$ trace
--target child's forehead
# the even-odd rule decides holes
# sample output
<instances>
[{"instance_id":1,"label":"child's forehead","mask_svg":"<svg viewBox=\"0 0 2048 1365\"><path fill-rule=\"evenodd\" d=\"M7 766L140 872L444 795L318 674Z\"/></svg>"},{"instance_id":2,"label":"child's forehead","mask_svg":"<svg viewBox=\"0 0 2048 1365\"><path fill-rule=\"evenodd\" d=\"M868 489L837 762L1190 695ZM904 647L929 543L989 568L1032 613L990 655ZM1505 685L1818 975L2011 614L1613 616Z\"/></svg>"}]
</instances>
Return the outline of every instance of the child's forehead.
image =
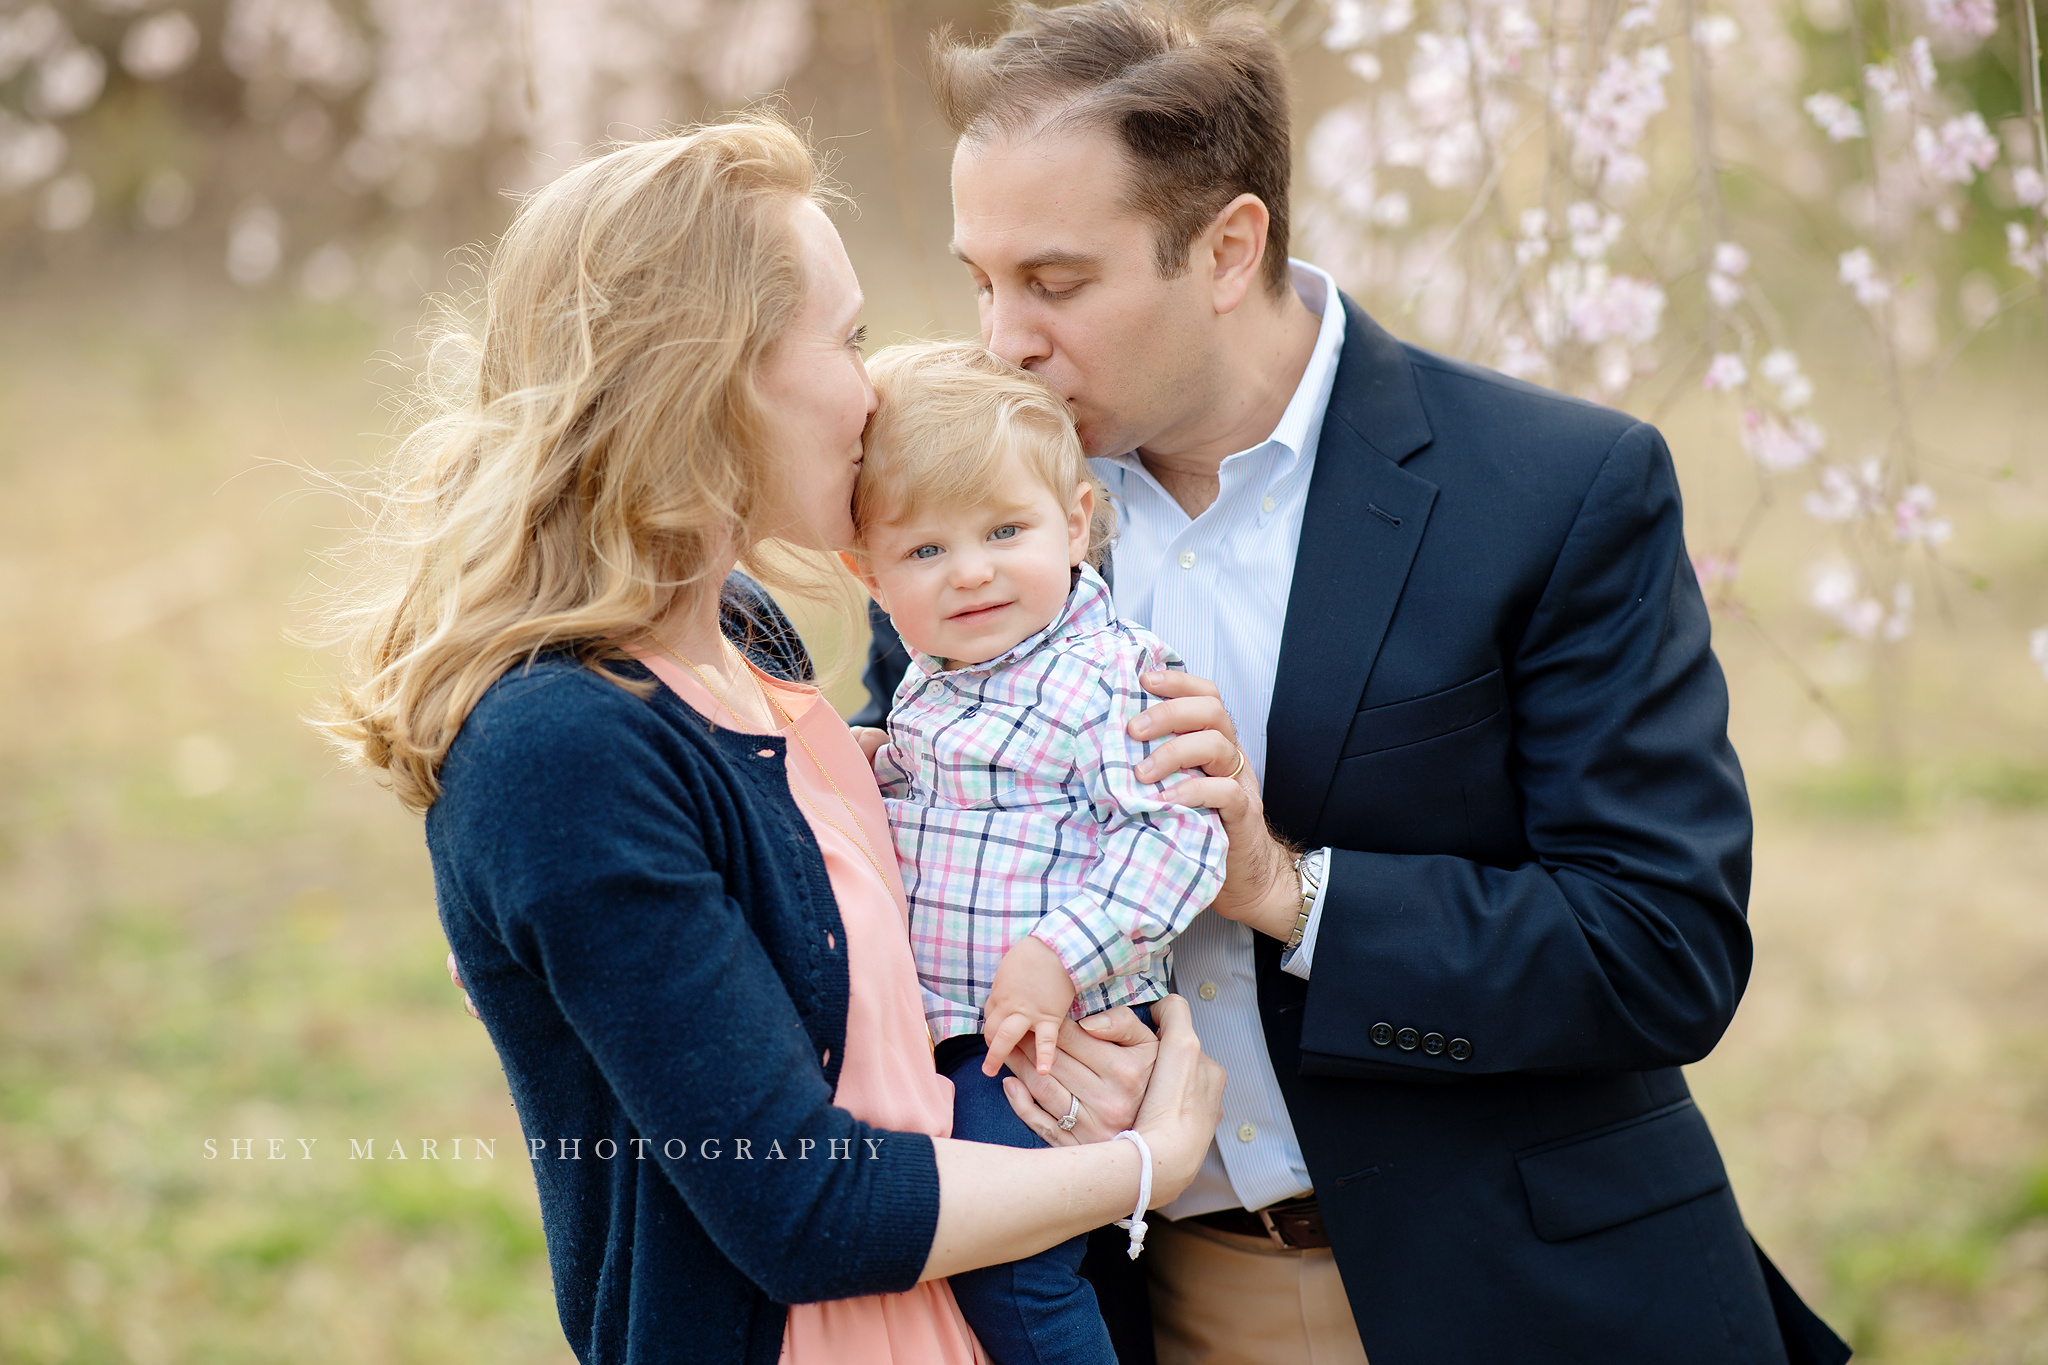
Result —
<instances>
[{"instance_id":1,"label":"child's forehead","mask_svg":"<svg viewBox=\"0 0 2048 1365\"><path fill-rule=\"evenodd\" d=\"M1059 508L1064 500L1047 482L1043 473L1013 451L981 486L961 496L912 498L912 508L906 512L901 506L874 518L871 530L897 534L913 532L916 528L967 519L998 518L1042 510L1049 502Z\"/></svg>"}]
</instances>

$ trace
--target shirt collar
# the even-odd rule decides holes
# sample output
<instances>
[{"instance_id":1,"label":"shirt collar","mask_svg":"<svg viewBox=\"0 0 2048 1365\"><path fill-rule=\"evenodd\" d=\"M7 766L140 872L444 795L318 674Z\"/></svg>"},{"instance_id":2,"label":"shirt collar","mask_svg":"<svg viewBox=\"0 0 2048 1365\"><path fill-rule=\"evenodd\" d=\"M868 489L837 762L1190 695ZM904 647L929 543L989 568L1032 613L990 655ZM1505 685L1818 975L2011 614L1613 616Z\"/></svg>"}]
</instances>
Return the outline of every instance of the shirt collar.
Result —
<instances>
[{"instance_id":1,"label":"shirt collar","mask_svg":"<svg viewBox=\"0 0 2048 1365\"><path fill-rule=\"evenodd\" d=\"M1291 400L1267 440L1226 458L1225 465L1269 446L1282 447L1283 457L1272 464L1268 485L1290 473L1304 451L1314 446L1333 386L1345 329L1345 312L1337 286L1329 274L1306 261L1290 258L1292 286L1306 307L1320 317L1319 331L1311 355ZM1109 457L1110 462L1136 472L1142 472L1142 462L1135 450Z\"/></svg>"},{"instance_id":2,"label":"shirt collar","mask_svg":"<svg viewBox=\"0 0 2048 1365\"><path fill-rule=\"evenodd\" d=\"M1074 570L1073 585L1060 611L1045 627L994 659L949 670L944 667L943 661L913 649L908 650L916 666L928 676L994 672L1021 660L1063 634L1100 627L1114 620L1111 592L1107 584L1094 567L1085 562Z\"/></svg>"}]
</instances>

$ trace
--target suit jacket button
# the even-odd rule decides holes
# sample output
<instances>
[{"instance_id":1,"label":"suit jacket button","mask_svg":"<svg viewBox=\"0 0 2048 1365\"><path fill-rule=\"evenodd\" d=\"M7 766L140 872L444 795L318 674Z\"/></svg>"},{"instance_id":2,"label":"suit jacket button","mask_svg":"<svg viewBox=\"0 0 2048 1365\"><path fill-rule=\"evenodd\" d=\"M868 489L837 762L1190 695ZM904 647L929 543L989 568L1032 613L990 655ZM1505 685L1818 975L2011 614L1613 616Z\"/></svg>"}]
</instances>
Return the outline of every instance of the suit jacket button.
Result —
<instances>
[{"instance_id":1,"label":"suit jacket button","mask_svg":"<svg viewBox=\"0 0 2048 1365\"><path fill-rule=\"evenodd\" d=\"M1416 1030L1411 1027L1404 1027L1397 1032L1396 1041L1399 1048L1404 1051L1414 1051L1418 1044L1419 1036Z\"/></svg>"},{"instance_id":2,"label":"suit jacket button","mask_svg":"<svg viewBox=\"0 0 2048 1365\"><path fill-rule=\"evenodd\" d=\"M1462 1062L1469 1060L1472 1054L1472 1046L1469 1041L1463 1038L1452 1038L1449 1044L1449 1054L1452 1060Z\"/></svg>"},{"instance_id":3,"label":"suit jacket button","mask_svg":"<svg viewBox=\"0 0 2048 1365\"><path fill-rule=\"evenodd\" d=\"M1445 1047L1445 1039L1440 1033L1432 1032L1425 1035L1422 1040L1423 1049L1428 1055L1435 1056L1441 1054Z\"/></svg>"},{"instance_id":4,"label":"suit jacket button","mask_svg":"<svg viewBox=\"0 0 2048 1365\"><path fill-rule=\"evenodd\" d=\"M1384 1022L1374 1024L1370 1031L1370 1038L1375 1045L1383 1047L1388 1045L1393 1041L1394 1031L1391 1025Z\"/></svg>"}]
</instances>

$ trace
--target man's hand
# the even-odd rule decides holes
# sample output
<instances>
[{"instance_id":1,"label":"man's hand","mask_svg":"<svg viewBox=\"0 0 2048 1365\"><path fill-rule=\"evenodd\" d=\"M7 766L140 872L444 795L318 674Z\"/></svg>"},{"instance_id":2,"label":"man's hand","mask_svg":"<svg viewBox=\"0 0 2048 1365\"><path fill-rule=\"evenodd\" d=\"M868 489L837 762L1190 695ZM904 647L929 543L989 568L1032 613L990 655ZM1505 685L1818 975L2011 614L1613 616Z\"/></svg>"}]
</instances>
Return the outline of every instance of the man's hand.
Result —
<instances>
[{"instance_id":1,"label":"man's hand","mask_svg":"<svg viewBox=\"0 0 2048 1365\"><path fill-rule=\"evenodd\" d=\"M1168 735L1134 770L1141 781L1156 782L1183 768L1192 774L1169 789L1168 798L1178 804L1216 809L1223 821L1228 841L1225 884L1211 907L1224 916L1284 942L1291 938L1299 910L1298 882L1291 867L1297 851L1273 835L1265 820L1261 795L1252 773L1238 766L1243 758L1233 723L1213 682L1181 672L1158 671L1141 676L1144 689L1163 700L1148 707L1127 728L1134 739L1149 740Z\"/></svg>"},{"instance_id":2,"label":"man's hand","mask_svg":"<svg viewBox=\"0 0 2048 1365\"><path fill-rule=\"evenodd\" d=\"M990 1048L983 1065L984 1075L994 1076L1027 1033L1035 1035L1035 1069L1041 1076L1050 1074L1057 1047L1061 1024L1068 1018L1075 994L1073 984L1054 949L1028 935L1010 948L999 965L984 1010L984 1034Z\"/></svg>"}]
</instances>

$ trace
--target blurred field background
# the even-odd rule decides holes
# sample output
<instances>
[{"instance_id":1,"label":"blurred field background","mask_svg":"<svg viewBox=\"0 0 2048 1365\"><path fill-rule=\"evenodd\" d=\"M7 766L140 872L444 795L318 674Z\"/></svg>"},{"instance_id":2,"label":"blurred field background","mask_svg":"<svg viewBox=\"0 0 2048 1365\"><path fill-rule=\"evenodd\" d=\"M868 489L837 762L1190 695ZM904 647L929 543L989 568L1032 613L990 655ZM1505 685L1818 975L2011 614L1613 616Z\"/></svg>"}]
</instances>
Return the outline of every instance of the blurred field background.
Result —
<instances>
[{"instance_id":1,"label":"blurred field background","mask_svg":"<svg viewBox=\"0 0 2048 1365\"><path fill-rule=\"evenodd\" d=\"M76 156L102 187L90 223L52 232L25 199L0 200L0 970L0 1362L494 1362L563 1362L530 1178L493 1053L446 980L419 825L373 784L340 768L300 718L319 705L333 661L287 640L352 514L299 470L361 471L386 451L423 291L465 282L454 248L503 220L504 147L420 183L346 188L284 144L295 106L235 89L207 54L175 109L158 86L112 86ZM2013 313L1965 350L1917 418L1965 571L1937 583L1916 636L1896 646L1845 639L1802 603L1813 537L1796 518L1768 519L1743 564L1743 613L1716 619L1758 817L1755 975L1734 1029L1692 1076L1756 1235L1866 1360L1899 1364L2048 1362L2048 687L2023 642L2048 616L2048 352L2039 310ZM987 26L984 10L934 2L890 11L848 1L817 8L814 43L788 88L861 202L844 224L878 338L972 328L971 297L945 254L947 142L926 109L914 53L940 19ZM1679 455L1695 549L1726 541L1752 509L1758 480L1709 398L1689 383L1655 414ZM1867 383L1824 242L1787 211L1757 271L1773 275L1817 385ZM282 208L279 259L249 288L229 282L221 247L253 186ZM185 217L156 227L140 215L164 165L183 167ZM1830 411L1839 447L1882 438L1884 415ZM1335 86L1304 51L1302 126ZM849 645L829 615L809 615L812 644L831 657ZM901 139L893 139L883 69L895 71ZM347 238L351 252L314 269L317 244ZM376 1139L377 1160L350 1160L350 1140ZM133 5L76 13L84 28Z\"/></svg>"}]
</instances>

